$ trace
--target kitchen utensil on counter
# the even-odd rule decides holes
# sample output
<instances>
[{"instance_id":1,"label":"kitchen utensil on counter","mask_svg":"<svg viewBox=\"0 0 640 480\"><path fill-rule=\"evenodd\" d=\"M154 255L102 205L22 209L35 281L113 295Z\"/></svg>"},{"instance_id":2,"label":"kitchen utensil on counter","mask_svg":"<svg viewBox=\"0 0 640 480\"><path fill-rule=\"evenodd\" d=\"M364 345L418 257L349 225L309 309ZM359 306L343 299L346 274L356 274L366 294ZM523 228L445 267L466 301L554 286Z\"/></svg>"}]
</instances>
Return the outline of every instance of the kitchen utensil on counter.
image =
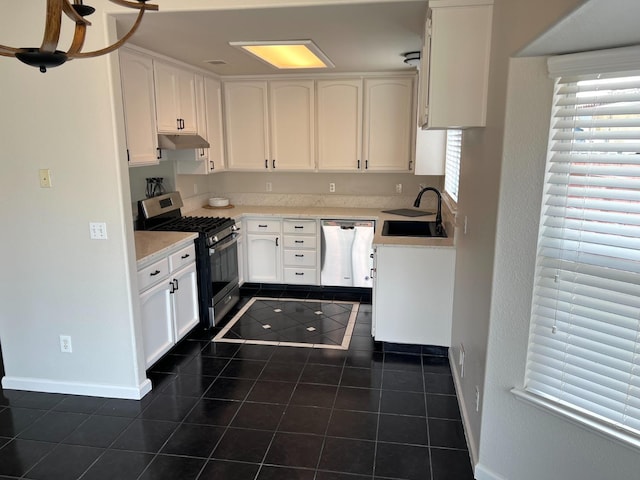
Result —
<instances>
[{"instance_id":1,"label":"kitchen utensil on counter","mask_svg":"<svg viewBox=\"0 0 640 480\"><path fill-rule=\"evenodd\" d=\"M151 177L146 179L146 188L145 193L147 198L149 198L165 194L166 190L163 184L163 177Z\"/></svg>"}]
</instances>

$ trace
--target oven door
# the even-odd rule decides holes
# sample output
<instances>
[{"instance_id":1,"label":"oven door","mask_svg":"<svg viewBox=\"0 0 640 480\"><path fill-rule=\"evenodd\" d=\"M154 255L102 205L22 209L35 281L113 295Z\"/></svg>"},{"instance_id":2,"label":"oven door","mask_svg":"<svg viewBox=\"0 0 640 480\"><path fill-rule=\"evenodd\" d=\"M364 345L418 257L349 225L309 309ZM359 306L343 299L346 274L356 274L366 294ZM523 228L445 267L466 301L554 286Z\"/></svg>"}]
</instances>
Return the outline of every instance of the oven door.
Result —
<instances>
[{"instance_id":1,"label":"oven door","mask_svg":"<svg viewBox=\"0 0 640 480\"><path fill-rule=\"evenodd\" d=\"M212 303L210 306L210 319L214 325L221 319L238 300L238 292L239 274L238 269L237 234L233 233L209 248L209 257L211 277L212 295Z\"/></svg>"}]
</instances>

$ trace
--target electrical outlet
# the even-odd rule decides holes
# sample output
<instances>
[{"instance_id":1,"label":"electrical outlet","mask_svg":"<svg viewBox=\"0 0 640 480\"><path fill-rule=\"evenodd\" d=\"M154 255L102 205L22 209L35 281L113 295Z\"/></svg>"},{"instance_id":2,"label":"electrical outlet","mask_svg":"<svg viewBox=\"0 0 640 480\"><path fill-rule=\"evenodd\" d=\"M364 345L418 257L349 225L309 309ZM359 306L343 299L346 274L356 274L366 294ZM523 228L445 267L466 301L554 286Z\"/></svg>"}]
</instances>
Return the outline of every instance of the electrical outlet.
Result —
<instances>
[{"instance_id":1,"label":"electrical outlet","mask_svg":"<svg viewBox=\"0 0 640 480\"><path fill-rule=\"evenodd\" d=\"M396 194L401 194L403 189L403 185L400 183L395 185L395 190Z\"/></svg>"},{"instance_id":2,"label":"electrical outlet","mask_svg":"<svg viewBox=\"0 0 640 480\"><path fill-rule=\"evenodd\" d=\"M468 231L468 219L466 215L464 217L463 233L466 235Z\"/></svg>"},{"instance_id":3,"label":"electrical outlet","mask_svg":"<svg viewBox=\"0 0 640 480\"><path fill-rule=\"evenodd\" d=\"M39 171L40 185L41 188L50 188L52 187L51 180L51 171L48 169L40 169Z\"/></svg>"},{"instance_id":4,"label":"electrical outlet","mask_svg":"<svg viewBox=\"0 0 640 480\"><path fill-rule=\"evenodd\" d=\"M461 342L460 346L458 363L460 367L460 376L462 379L464 375L465 351L464 346Z\"/></svg>"},{"instance_id":5,"label":"electrical outlet","mask_svg":"<svg viewBox=\"0 0 640 480\"><path fill-rule=\"evenodd\" d=\"M102 222L89 222L90 232L90 238L96 240L107 240L107 230L106 223Z\"/></svg>"},{"instance_id":6,"label":"electrical outlet","mask_svg":"<svg viewBox=\"0 0 640 480\"><path fill-rule=\"evenodd\" d=\"M266 191L268 192L272 192L272 182L266 182Z\"/></svg>"},{"instance_id":7,"label":"electrical outlet","mask_svg":"<svg viewBox=\"0 0 640 480\"><path fill-rule=\"evenodd\" d=\"M329 186L329 192L331 193L335 193L335 189L336 187L335 183L330 183Z\"/></svg>"},{"instance_id":8,"label":"electrical outlet","mask_svg":"<svg viewBox=\"0 0 640 480\"><path fill-rule=\"evenodd\" d=\"M479 386L476 385L475 388L475 402L476 412L479 412L480 406L480 391Z\"/></svg>"},{"instance_id":9,"label":"electrical outlet","mask_svg":"<svg viewBox=\"0 0 640 480\"><path fill-rule=\"evenodd\" d=\"M62 353L72 353L72 348L71 337L67 335L61 335L59 336L60 344L60 349Z\"/></svg>"}]
</instances>

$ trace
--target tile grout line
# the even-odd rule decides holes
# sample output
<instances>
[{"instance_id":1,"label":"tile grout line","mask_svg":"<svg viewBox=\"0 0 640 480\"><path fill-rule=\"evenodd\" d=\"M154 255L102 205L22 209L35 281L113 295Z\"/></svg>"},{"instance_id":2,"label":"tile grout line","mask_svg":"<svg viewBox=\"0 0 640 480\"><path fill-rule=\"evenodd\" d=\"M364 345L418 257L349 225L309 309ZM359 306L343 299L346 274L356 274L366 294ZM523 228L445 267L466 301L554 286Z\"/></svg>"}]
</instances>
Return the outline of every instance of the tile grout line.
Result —
<instances>
[{"instance_id":1,"label":"tile grout line","mask_svg":"<svg viewBox=\"0 0 640 480\"><path fill-rule=\"evenodd\" d=\"M300 372L290 395L286 404L283 412L274 430L269 444L266 449L261 462L254 478L254 480L258 480L258 478L266 462L267 457L272 446L279 428L290 405L291 401L303 375L305 368L308 363L309 355L308 353L304 364ZM273 353L270 358L273 358ZM274 353L276 351L274 348Z\"/></svg>"}]
</instances>

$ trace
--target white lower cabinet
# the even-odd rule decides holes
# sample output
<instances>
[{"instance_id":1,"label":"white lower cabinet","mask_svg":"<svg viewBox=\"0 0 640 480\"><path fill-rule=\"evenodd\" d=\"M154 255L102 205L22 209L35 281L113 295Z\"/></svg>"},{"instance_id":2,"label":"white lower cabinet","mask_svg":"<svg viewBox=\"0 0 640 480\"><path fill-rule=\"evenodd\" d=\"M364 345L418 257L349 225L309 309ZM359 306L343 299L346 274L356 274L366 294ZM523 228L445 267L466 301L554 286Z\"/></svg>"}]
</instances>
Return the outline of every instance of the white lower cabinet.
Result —
<instances>
[{"instance_id":1,"label":"white lower cabinet","mask_svg":"<svg viewBox=\"0 0 640 480\"><path fill-rule=\"evenodd\" d=\"M138 280L140 291L140 302L145 363L147 368L169 351L174 344L185 336L199 321L199 312L197 278L195 260L195 250L192 240L187 245L183 244L177 246L175 250L168 252L166 257L138 270Z\"/></svg>"},{"instance_id":2,"label":"white lower cabinet","mask_svg":"<svg viewBox=\"0 0 640 480\"><path fill-rule=\"evenodd\" d=\"M282 221L278 218L252 218L245 221L246 240L247 264L246 270L247 274L247 281L257 283L282 283L282 278L281 229Z\"/></svg>"},{"instance_id":3,"label":"white lower cabinet","mask_svg":"<svg viewBox=\"0 0 640 480\"><path fill-rule=\"evenodd\" d=\"M319 241L318 232L318 221L314 219L283 219L283 227L284 253L283 258L284 284L317 285L319 281L318 275L319 271L317 267L320 262L318 257L320 250L318 242Z\"/></svg>"},{"instance_id":4,"label":"white lower cabinet","mask_svg":"<svg viewBox=\"0 0 640 480\"><path fill-rule=\"evenodd\" d=\"M142 327L145 364L147 368L153 364L173 346L175 342L175 337L173 325L173 319L171 290L168 282L164 281L140 294L140 303L142 318Z\"/></svg>"},{"instance_id":5,"label":"white lower cabinet","mask_svg":"<svg viewBox=\"0 0 640 480\"><path fill-rule=\"evenodd\" d=\"M455 269L455 248L441 248L394 246L376 246L374 261L373 314L372 333L375 340L397 343L446 346L451 346L451 337L454 275Z\"/></svg>"}]
</instances>

